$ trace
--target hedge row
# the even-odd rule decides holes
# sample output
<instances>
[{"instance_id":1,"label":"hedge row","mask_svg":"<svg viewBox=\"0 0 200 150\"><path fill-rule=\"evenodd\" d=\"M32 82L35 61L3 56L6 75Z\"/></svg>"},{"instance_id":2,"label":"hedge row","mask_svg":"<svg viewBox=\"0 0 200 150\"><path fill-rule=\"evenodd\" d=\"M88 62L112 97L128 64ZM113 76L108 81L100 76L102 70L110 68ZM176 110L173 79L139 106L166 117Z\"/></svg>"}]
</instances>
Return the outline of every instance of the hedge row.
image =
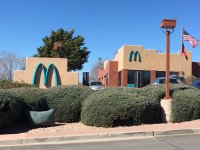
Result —
<instances>
[{"instance_id":1,"label":"hedge row","mask_svg":"<svg viewBox=\"0 0 200 150\"><path fill-rule=\"evenodd\" d=\"M162 98L163 99L165 96L165 85L151 85L147 86L141 89L140 94L144 96L146 96L150 98L160 102ZM170 94L172 97L173 99L173 93L179 90L181 90L192 89L192 87L191 86L187 86L179 84L171 84L170 87Z\"/></svg>"},{"instance_id":2,"label":"hedge row","mask_svg":"<svg viewBox=\"0 0 200 150\"><path fill-rule=\"evenodd\" d=\"M174 93L173 98L172 112L172 116L173 122L177 122L188 121L198 119L200 119L200 90L196 89L186 89L184 90L179 90Z\"/></svg>"},{"instance_id":3,"label":"hedge row","mask_svg":"<svg viewBox=\"0 0 200 150\"><path fill-rule=\"evenodd\" d=\"M94 92L90 88L82 86L60 86L56 87L53 87L46 90L41 89L37 88L21 88L13 90L12 91L18 96L22 98L25 103L25 106L24 111L30 110L35 111L43 111L51 109L51 108L55 110L55 121L58 122L76 122L80 121L80 116L82 104L82 101L89 95Z\"/></svg>"},{"instance_id":4,"label":"hedge row","mask_svg":"<svg viewBox=\"0 0 200 150\"><path fill-rule=\"evenodd\" d=\"M47 97L49 107L55 109L55 121L60 122L76 122L80 121L80 118L82 103L83 100L94 92L94 91L89 88L90 87L80 86L58 86L60 87L55 87L48 89L46 93L47 93L46 97Z\"/></svg>"},{"instance_id":5,"label":"hedge row","mask_svg":"<svg viewBox=\"0 0 200 150\"><path fill-rule=\"evenodd\" d=\"M33 85L25 83L14 82L10 80L0 80L0 89L9 89L13 88L28 87L35 87Z\"/></svg>"},{"instance_id":6,"label":"hedge row","mask_svg":"<svg viewBox=\"0 0 200 150\"><path fill-rule=\"evenodd\" d=\"M34 87L28 88L24 88L24 87L22 88L10 89L10 91L19 97L25 102L25 106L24 110L37 111L42 111L49 110L48 102L47 101L46 94L45 90Z\"/></svg>"},{"instance_id":7,"label":"hedge row","mask_svg":"<svg viewBox=\"0 0 200 150\"><path fill-rule=\"evenodd\" d=\"M5 90L0 90L0 131L6 127L8 127L12 126L15 121L20 117L23 111L22 109L24 104L20 97L18 97L10 92Z\"/></svg>"},{"instance_id":8,"label":"hedge row","mask_svg":"<svg viewBox=\"0 0 200 150\"><path fill-rule=\"evenodd\" d=\"M191 120L200 119L200 90L198 89L196 89L190 86L178 85L171 85L170 88L170 95L171 95L173 99L172 110L172 121L175 122L189 121ZM141 91L141 95L145 95L151 97L151 99L153 99L159 101L165 96L165 85L159 85L155 86L148 86L144 88Z\"/></svg>"},{"instance_id":9,"label":"hedge row","mask_svg":"<svg viewBox=\"0 0 200 150\"><path fill-rule=\"evenodd\" d=\"M165 96L165 87L157 85L155 86L148 86L142 89L126 88L119 87L115 88L106 88L103 90L95 92L88 87L80 86L61 86L55 87L45 90L33 87L29 88L21 88L6 90L0 90L0 129L12 123L20 117L24 119L27 110L40 111L48 110L52 108L55 109L55 121L60 122L76 122L81 120L85 124L95 126L112 127L122 125L136 125L146 123L161 123L161 113L160 100ZM170 92L174 99L173 108L173 121L176 122L191 120L200 118L200 109L199 90L186 86L176 86L172 85Z\"/></svg>"},{"instance_id":10,"label":"hedge row","mask_svg":"<svg viewBox=\"0 0 200 150\"><path fill-rule=\"evenodd\" d=\"M113 127L121 125L137 125L143 123L158 123L161 121L160 114L161 110L160 103L156 101L149 99L148 97L139 95L140 91L140 90L135 89L121 88L110 88L95 93L90 96L85 100L83 104L81 116L81 120L84 124L92 126Z\"/></svg>"},{"instance_id":11,"label":"hedge row","mask_svg":"<svg viewBox=\"0 0 200 150\"><path fill-rule=\"evenodd\" d=\"M0 90L0 129L1 129L9 124L11 125L17 120L21 119L21 121L27 121L27 111L43 111L48 110L52 108L55 109L55 121L60 122L75 122L80 121L80 116L82 104L82 102L86 97L94 92L94 91L89 88L90 87L76 86L59 86L57 87L52 88L45 90L41 89L32 87L28 88L20 88L5 90Z\"/></svg>"},{"instance_id":12,"label":"hedge row","mask_svg":"<svg viewBox=\"0 0 200 150\"><path fill-rule=\"evenodd\" d=\"M146 123L160 123L162 119L161 118L161 111L160 100L164 98L165 94L165 85L160 85L152 86L152 85L141 89L137 89L133 88L132 89L126 88L106 88L106 89L93 94L87 98L84 102L82 109L81 120L84 124L93 126L97 126L110 127L122 125L134 125ZM194 89L192 87L180 85L170 85L170 94L171 96L178 91L182 91Z\"/></svg>"}]
</instances>

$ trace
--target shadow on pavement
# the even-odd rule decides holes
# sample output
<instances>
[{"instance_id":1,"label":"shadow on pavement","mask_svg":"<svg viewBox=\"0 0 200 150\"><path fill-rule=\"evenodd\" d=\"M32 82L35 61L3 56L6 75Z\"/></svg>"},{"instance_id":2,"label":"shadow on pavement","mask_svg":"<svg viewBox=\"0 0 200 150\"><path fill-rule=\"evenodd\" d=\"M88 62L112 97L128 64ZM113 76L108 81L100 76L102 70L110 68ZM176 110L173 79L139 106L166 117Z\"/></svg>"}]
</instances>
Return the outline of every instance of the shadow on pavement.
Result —
<instances>
[{"instance_id":1,"label":"shadow on pavement","mask_svg":"<svg viewBox=\"0 0 200 150\"><path fill-rule=\"evenodd\" d=\"M18 134L28 132L30 130L38 128L45 128L48 126L43 127L39 126L35 127L30 126L28 123L17 123L11 127L4 129L1 131L0 130L0 135L7 134ZM65 124L59 123L57 123L53 126L51 127L54 127L63 125Z\"/></svg>"},{"instance_id":2,"label":"shadow on pavement","mask_svg":"<svg viewBox=\"0 0 200 150\"><path fill-rule=\"evenodd\" d=\"M27 132L32 129L28 124L22 123L18 123L12 126L13 127L6 128L1 131L0 132L1 136L3 134L16 134L23 133Z\"/></svg>"}]
</instances>

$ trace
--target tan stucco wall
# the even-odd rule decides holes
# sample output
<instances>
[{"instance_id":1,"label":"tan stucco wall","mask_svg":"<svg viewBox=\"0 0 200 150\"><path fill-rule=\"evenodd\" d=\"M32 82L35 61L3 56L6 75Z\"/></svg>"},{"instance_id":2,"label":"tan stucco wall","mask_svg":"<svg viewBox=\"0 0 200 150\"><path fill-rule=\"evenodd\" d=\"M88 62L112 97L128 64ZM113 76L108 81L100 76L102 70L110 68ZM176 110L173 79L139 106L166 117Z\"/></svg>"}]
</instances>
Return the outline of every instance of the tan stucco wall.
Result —
<instances>
[{"instance_id":1,"label":"tan stucco wall","mask_svg":"<svg viewBox=\"0 0 200 150\"><path fill-rule=\"evenodd\" d=\"M113 60L114 61L118 61L119 62L118 65L118 70L122 70L124 67L124 61L123 61L125 57L124 54L125 54L124 49L125 51L124 46L122 46L118 51L118 52L115 56Z\"/></svg>"},{"instance_id":2,"label":"tan stucco wall","mask_svg":"<svg viewBox=\"0 0 200 150\"><path fill-rule=\"evenodd\" d=\"M26 60L26 66L25 70L15 70L14 73L14 81L23 82L27 83L32 84L33 76L34 76L34 72L38 64L42 63L46 68L51 64L54 64L56 67L60 76L61 81L61 85L78 85L78 73L76 72L67 72L67 68L68 62L66 58L50 58L32 57L27 57ZM42 72L40 78L40 83L39 87L42 88L46 88L46 87L43 82L44 80L44 76ZM51 86L54 86L54 72L52 78L51 82Z\"/></svg>"},{"instance_id":3,"label":"tan stucco wall","mask_svg":"<svg viewBox=\"0 0 200 150\"><path fill-rule=\"evenodd\" d=\"M136 70L148 70L165 71L166 65L166 53L159 53L155 50L144 49L144 47L142 46L126 45L122 47L121 47L113 60L119 62L118 71L123 70L121 69ZM183 55L182 58L182 71L184 71L185 76L189 76L192 75L192 54L189 50L188 52L187 50L188 60L185 59ZM180 53L176 53L178 54L170 54L170 71L179 72L180 72ZM141 57L141 62L137 61L135 61L129 62L128 57L131 51L137 51L140 53Z\"/></svg>"}]
</instances>

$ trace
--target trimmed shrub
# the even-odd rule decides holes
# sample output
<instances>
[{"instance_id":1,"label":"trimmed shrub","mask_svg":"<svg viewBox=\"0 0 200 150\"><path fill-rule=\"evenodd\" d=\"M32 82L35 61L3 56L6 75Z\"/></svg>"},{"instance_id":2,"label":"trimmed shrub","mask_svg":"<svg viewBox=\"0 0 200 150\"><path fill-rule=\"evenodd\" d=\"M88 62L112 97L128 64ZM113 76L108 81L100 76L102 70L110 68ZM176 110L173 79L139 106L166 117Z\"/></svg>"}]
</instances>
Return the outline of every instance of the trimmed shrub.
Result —
<instances>
[{"instance_id":1,"label":"trimmed shrub","mask_svg":"<svg viewBox=\"0 0 200 150\"><path fill-rule=\"evenodd\" d=\"M3 128L12 126L15 121L19 118L22 113L23 109L23 102L20 98L6 90L0 90L0 130L4 129Z\"/></svg>"},{"instance_id":2,"label":"trimmed shrub","mask_svg":"<svg viewBox=\"0 0 200 150\"><path fill-rule=\"evenodd\" d=\"M140 93L143 97L144 96L148 97L154 101L160 102L160 101L165 95L165 89L164 85L150 85L148 86L147 86L141 89Z\"/></svg>"},{"instance_id":3,"label":"trimmed shrub","mask_svg":"<svg viewBox=\"0 0 200 150\"><path fill-rule=\"evenodd\" d=\"M173 95L172 115L173 122L177 122L188 121L198 119L200 119L200 90L192 88L190 89L180 90L176 91Z\"/></svg>"},{"instance_id":4,"label":"trimmed shrub","mask_svg":"<svg viewBox=\"0 0 200 150\"><path fill-rule=\"evenodd\" d=\"M33 85L25 83L14 82L10 80L0 80L0 89L9 89L13 88L28 87L35 87Z\"/></svg>"},{"instance_id":5,"label":"trimmed shrub","mask_svg":"<svg viewBox=\"0 0 200 150\"><path fill-rule=\"evenodd\" d=\"M23 113L19 119L19 121L26 122L28 121L28 112L31 111L44 111L49 110L49 108L46 97L45 90L33 87L25 88L24 87L22 88L9 89L9 91L16 95L18 97L24 102L24 106L22 110L23 112Z\"/></svg>"},{"instance_id":6,"label":"trimmed shrub","mask_svg":"<svg viewBox=\"0 0 200 150\"><path fill-rule=\"evenodd\" d=\"M156 123L161 121L161 110L160 103L156 101L153 101L147 97L139 95L140 90L136 89L133 89L117 87L118 88L107 88L104 90L98 91L91 95L84 101L82 109L81 118L81 122L87 125L100 127L113 127L123 125L136 125L144 123Z\"/></svg>"},{"instance_id":7,"label":"trimmed shrub","mask_svg":"<svg viewBox=\"0 0 200 150\"><path fill-rule=\"evenodd\" d=\"M164 98L165 94L165 85L151 85L147 86L141 89L140 93L141 95L146 96L150 98L160 102L160 100ZM180 90L191 89L192 87L180 84L170 84L170 94L173 98L173 93L176 91Z\"/></svg>"},{"instance_id":8,"label":"trimmed shrub","mask_svg":"<svg viewBox=\"0 0 200 150\"><path fill-rule=\"evenodd\" d=\"M19 97L25 102L25 110L34 111L44 111L49 110L49 107L47 103L46 94L45 90L39 88L35 88L34 87L30 88L18 88L10 90L11 91Z\"/></svg>"},{"instance_id":9,"label":"trimmed shrub","mask_svg":"<svg viewBox=\"0 0 200 150\"><path fill-rule=\"evenodd\" d=\"M80 118L82 103L85 99L87 97L95 91L92 90L88 87L83 86L79 86L73 85L75 86L60 86L51 88L46 90L49 107L55 109L55 121L60 122L76 122L80 121Z\"/></svg>"}]
</instances>

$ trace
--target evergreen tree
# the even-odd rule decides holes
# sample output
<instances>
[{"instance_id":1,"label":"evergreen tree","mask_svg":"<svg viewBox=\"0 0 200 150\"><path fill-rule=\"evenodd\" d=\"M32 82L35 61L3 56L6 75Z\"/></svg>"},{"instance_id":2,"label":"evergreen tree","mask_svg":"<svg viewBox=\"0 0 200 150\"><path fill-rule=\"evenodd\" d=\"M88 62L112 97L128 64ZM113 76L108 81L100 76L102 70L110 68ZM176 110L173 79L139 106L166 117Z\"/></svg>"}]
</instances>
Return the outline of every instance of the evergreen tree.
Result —
<instances>
[{"instance_id":1,"label":"evergreen tree","mask_svg":"<svg viewBox=\"0 0 200 150\"><path fill-rule=\"evenodd\" d=\"M33 56L40 57L52 57L67 58L68 60L68 70L78 70L82 69L84 63L88 61L88 59L90 51L88 51L87 47L84 46L84 37L80 36L81 35L75 36L74 37L75 30L68 31L64 31L62 28L56 31L52 31L50 36L45 36L43 39L44 45L38 48L38 54L37 54ZM61 47L55 48L53 44L57 42L59 42L61 43Z\"/></svg>"}]
</instances>

